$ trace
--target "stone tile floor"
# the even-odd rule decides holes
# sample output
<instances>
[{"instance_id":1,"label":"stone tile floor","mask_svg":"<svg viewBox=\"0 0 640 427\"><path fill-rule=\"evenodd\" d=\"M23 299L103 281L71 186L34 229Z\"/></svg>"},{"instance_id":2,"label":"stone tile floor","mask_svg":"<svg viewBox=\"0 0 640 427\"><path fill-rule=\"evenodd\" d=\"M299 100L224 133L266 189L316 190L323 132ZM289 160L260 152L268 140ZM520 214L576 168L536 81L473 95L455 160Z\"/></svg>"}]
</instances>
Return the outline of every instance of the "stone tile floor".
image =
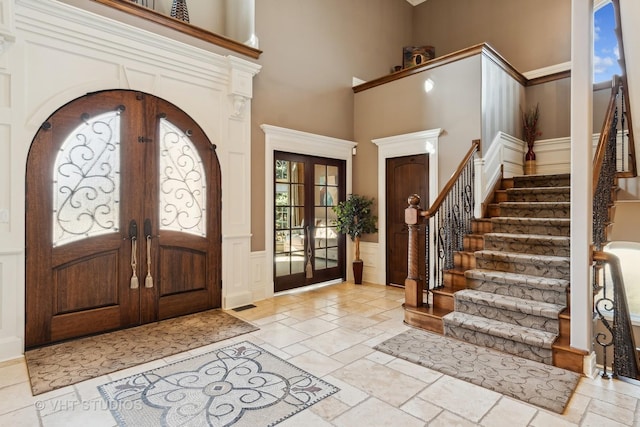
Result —
<instances>
[{"instance_id":1,"label":"stone tile floor","mask_svg":"<svg viewBox=\"0 0 640 427\"><path fill-rule=\"evenodd\" d=\"M283 427L348 426L510 426L640 426L640 387L617 380L583 378L563 415L558 415L482 388L373 350L376 344L405 330L402 306L403 290L379 285L343 283L298 293L286 294L255 303L256 308L231 313L261 327L258 331L33 397L31 393L25 364L23 360L0 363L0 426L107 426L115 426L116 422L96 389L98 385L224 346L236 341L248 340L339 387L342 390L279 424Z\"/></svg>"}]
</instances>

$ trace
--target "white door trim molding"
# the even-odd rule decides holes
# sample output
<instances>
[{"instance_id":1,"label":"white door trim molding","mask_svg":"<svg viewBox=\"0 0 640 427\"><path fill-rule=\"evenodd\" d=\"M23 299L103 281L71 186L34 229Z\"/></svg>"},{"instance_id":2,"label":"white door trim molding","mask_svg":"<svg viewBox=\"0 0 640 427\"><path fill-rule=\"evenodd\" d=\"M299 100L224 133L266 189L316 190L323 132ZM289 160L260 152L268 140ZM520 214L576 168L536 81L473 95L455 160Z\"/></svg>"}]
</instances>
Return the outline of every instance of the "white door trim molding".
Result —
<instances>
[{"instance_id":1,"label":"white door trim molding","mask_svg":"<svg viewBox=\"0 0 640 427\"><path fill-rule=\"evenodd\" d=\"M377 282L386 285L386 166L386 159L428 153L429 153L429 201L421 201L421 207L426 210L433 202L437 196L439 188L438 177L438 139L442 132L441 128L428 130L382 138L371 140L378 148L378 227L380 231L378 235L378 257Z\"/></svg>"},{"instance_id":2,"label":"white door trim molding","mask_svg":"<svg viewBox=\"0 0 640 427\"><path fill-rule=\"evenodd\" d=\"M349 195L352 190L352 151L358 144L354 142L285 128L264 124L260 128L265 132L265 204L264 208L265 222L265 282L264 297L268 298L274 295L273 267L274 251L273 243L274 239L274 187L273 183L274 171L274 151L280 151L342 160L346 162L346 191ZM345 265L351 265L353 251L349 250L350 242L347 238L347 259ZM349 268L346 274L352 274Z\"/></svg>"}]
</instances>

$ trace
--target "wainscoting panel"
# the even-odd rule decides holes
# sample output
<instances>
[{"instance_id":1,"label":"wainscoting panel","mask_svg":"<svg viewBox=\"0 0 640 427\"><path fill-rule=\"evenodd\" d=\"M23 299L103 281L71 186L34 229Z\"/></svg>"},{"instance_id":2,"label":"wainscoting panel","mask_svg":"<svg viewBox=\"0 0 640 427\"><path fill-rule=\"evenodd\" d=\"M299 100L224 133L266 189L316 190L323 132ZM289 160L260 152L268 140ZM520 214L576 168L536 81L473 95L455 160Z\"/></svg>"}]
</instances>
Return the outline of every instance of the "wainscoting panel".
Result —
<instances>
[{"instance_id":1,"label":"wainscoting panel","mask_svg":"<svg viewBox=\"0 0 640 427\"><path fill-rule=\"evenodd\" d=\"M385 273L385 266L380 266L378 260L380 259L379 252L379 244L371 242L360 242L360 251L361 257L364 263L363 274L363 282L381 284L378 277L384 277ZM348 268L348 277L352 277L353 273L351 268Z\"/></svg>"}]
</instances>

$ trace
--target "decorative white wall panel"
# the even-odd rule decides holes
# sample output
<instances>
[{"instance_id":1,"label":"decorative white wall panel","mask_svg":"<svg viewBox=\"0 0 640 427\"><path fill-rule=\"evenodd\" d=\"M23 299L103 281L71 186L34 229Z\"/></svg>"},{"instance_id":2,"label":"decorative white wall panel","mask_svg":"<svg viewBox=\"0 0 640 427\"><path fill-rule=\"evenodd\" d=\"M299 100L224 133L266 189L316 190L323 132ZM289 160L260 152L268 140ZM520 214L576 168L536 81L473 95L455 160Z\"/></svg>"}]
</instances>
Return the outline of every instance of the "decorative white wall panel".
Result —
<instances>
[{"instance_id":1,"label":"decorative white wall panel","mask_svg":"<svg viewBox=\"0 0 640 427\"><path fill-rule=\"evenodd\" d=\"M256 251L251 253L251 264L250 268L251 274L251 289L253 296L253 301L259 301L266 298L265 289L267 285L266 266L267 259L266 258L266 251Z\"/></svg>"},{"instance_id":2,"label":"decorative white wall panel","mask_svg":"<svg viewBox=\"0 0 640 427\"><path fill-rule=\"evenodd\" d=\"M379 270L386 268L378 264L379 255L378 253L380 244L371 242L360 242L360 254L364 264L363 269L363 282L372 283L384 283L379 281L380 274ZM385 272L382 273L384 276Z\"/></svg>"},{"instance_id":3,"label":"decorative white wall panel","mask_svg":"<svg viewBox=\"0 0 640 427\"><path fill-rule=\"evenodd\" d=\"M250 106L252 79L261 66L236 57L219 55L132 27L53 0L0 0L0 177L0 210L7 209L10 213L8 224L0 223L0 261L2 265L0 309L0 360L21 356L24 334L24 213L25 165L30 144L41 123L58 108L70 101L93 91L116 89L130 89L149 93L171 102L189 114L202 128L217 149L222 175L223 201L222 229L223 239L223 303L226 308L252 302L247 261L250 257L250 215L229 214L231 197L246 212L250 203ZM8 39L15 41L11 49L1 49ZM234 217L233 226L227 220Z\"/></svg>"}]
</instances>

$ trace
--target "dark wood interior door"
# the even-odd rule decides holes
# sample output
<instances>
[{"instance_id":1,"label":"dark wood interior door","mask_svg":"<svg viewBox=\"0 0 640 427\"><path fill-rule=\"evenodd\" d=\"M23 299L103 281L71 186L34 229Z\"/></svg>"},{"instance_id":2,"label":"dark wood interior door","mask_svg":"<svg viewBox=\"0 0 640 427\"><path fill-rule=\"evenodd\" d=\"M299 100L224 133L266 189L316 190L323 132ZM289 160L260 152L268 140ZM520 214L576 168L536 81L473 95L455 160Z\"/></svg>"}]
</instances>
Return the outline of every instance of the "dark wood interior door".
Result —
<instances>
[{"instance_id":1,"label":"dark wood interior door","mask_svg":"<svg viewBox=\"0 0 640 427\"><path fill-rule=\"evenodd\" d=\"M220 306L220 226L219 165L215 153L201 129L185 113L163 100L138 92L116 90L90 94L65 105L45 122L33 141L27 164L26 223L26 346L31 347L71 338L112 330Z\"/></svg>"},{"instance_id":2,"label":"dark wood interior door","mask_svg":"<svg viewBox=\"0 0 640 427\"><path fill-rule=\"evenodd\" d=\"M426 210L429 199L429 181L428 154L416 155L387 159L386 164L386 220L387 254L386 276L387 284L398 286L403 286L408 273L407 267L408 245L408 230L404 218L404 210L408 205L407 200L410 195L416 193L421 197L421 207ZM425 248L421 245L419 253L420 264L419 268L420 276L424 281L425 267ZM423 242L424 228L422 225L419 232L421 241Z\"/></svg>"}]
</instances>

